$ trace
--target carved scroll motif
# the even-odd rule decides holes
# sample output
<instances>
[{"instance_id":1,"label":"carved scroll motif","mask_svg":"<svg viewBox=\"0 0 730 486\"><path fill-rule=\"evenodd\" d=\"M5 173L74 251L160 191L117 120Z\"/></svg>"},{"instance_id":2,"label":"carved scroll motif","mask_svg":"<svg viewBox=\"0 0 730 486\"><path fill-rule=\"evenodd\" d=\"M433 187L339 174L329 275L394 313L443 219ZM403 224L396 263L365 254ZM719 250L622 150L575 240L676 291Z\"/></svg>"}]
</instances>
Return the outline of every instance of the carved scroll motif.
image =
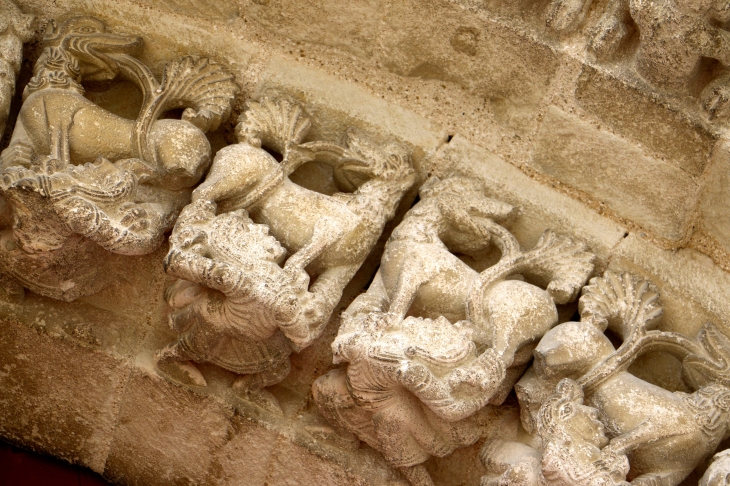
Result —
<instances>
[{"instance_id":1,"label":"carved scroll motif","mask_svg":"<svg viewBox=\"0 0 730 486\"><path fill-rule=\"evenodd\" d=\"M474 444L485 432L481 414L487 404L501 404L529 361L533 344L557 322L556 302L565 303L574 299L593 269L593 257L582 244L546 232L533 250L523 251L514 236L504 227L517 215L514 207L486 197L479 182L461 176L442 180L433 177L420 188L420 202L410 210L388 240L378 273L366 293L357 298L343 315L339 333L332 346L335 362L347 365L317 379L312 389L319 409L332 424L348 430L379 451L415 485L433 484L422 463L432 456L445 457L458 447ZM477 256L496 246L501 253L499 261L479 274L453 253Z\"/></svg>"},{"instance_id":2,"label":"carved scroll motif","mask_svg":"<svg viewBox=\"0 0 730 486\"><path fill-rule=\"evenodd\" d=\"M354 132L348 132L345 145L323 142L304 142L311 123L301 107L284 101L263 100L250 103L236 127L240 142L219 151L205 181L193 193L193 203L185 208L174 229L166 265L167 272L180 279L168 292L168 301L172 307L171 324L180 337L158 354L157 368L169 378L194 387L208 384L194 363L211 363L240 375L232 386L240 395L274 411L279 408L275 398L265 388L280 382L289 374L289 353L305 348L320 336L344 289L376 243L386 222L393 217L398 202L416 179L407 153L396 144L382 147ZM288 178L296 168L309 161L331 167L334 182L345 191L327 195L299 186ZM282 155L279 163L267 150Z\"/></svg>"},{"instance_id":3,"label":"carved scroll motif","mask_svg":"<svg viewBox=\"0 0 730 486\"><path fill-rule=\"evenodd\" d=\"M110 33L100 20L81 16L47 28L44 49L23 95L23 102L10 145L0 156L0 193L7 203L9 225L1 233L0 272L35 292L57 299L69 300L98 291L111 278L105 269L112 260L105 251L121 255L146 255L159 247L191 191L210 163L211 148L203 132L214 128L229 115L231 102L237 88L230 76L206 59L185 58L167 65L162 83L158 83L147 67L130 55L142 45L138 37ZM121 75L137 84L143 95L143 107L136 122L114 115L84 97L81 81L114 81ZM164 111L184 107L183 120L159 119Z\"/></svg>"},{"instance_id":4,"label":"carved scroll motif","mask_svg":"<svg viewBox=\"0 0 730 486\"><path fill-rule=\"evenodd\" d=\"M670 332L655 330L662 314L656 290L647 282L638 280L630 275L608 272L602 277L593 279L584 290L580 302L581 321L563 323L546 333L534 351L535 359L533 366L516 385L523 427L535 438L531 446L512 443L489 444L482 457L493 474L482 479L483 485L522 484L518 479L526 474L537 482L528 484L625 484L628 467L621 466L629 456L633 478L630 484L674 486L682 482L698 464L714 452L730 426L730 339L710 324L705 325L696 339ZM596 437L607 435L611 440L594 441L593 454L581 459L579 452L552 450L553 437L545 432L545 415L566 386L575 389L574 395L585 396L585 404L593 409L590 422L585 420L566 435L567 445L573 444L592 434ZM651 351L663 351L682 360L685 380L695 391L691 393L671 392L628 373L626 369L642 354ZM603 332L608 329L619 336L623 343L616 349Z\"/></svg>"}]
</instances>

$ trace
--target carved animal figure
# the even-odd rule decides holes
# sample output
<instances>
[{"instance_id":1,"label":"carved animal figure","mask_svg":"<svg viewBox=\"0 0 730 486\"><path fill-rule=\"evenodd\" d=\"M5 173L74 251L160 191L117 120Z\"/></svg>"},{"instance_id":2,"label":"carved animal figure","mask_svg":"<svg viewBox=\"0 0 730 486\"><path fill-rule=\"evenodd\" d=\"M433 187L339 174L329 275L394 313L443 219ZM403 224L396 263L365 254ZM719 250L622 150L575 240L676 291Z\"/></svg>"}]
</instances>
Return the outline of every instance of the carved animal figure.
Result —
<instances>
[{"instance_id":1,"label":"carved animal figure","mask_svg":"<svg viewBox=\"0 0 730 486\"><path fill-rule=\"evenodd\" d=\"M277 239L290 255L287 265L301 266L302 249L309 248L306 269L315 284L327 297L323 302L322 312L328 318L340 298L345 285L350 281L377 241L387 221L391 219L400 200L415 181L415 175L406 152L396 144L381 148L354 132L349 132L346 149L335 144L319 142L301 143L309 128L310 121L299 107L285 101L275 102L265 99L260 102L252 103L241 117L237 130L240 143L225 148L218 152L206 180L193 193L193 201L205 200L216 202L223 211L247 209L253 222L268 225L272 236ZM331 165L341 186L354 192L342 192L331 195L322 194L293 183L288 176L303 163L314 159ZM281 164L263 148L281 153L284 157ZM315 228L325 220L331 231L316 232Z\"/></svg>"},{"instance_id":2,"label":"carved animal figure","mask_svg":"<svg viewBox=\"0 0 730 486\"><path fill-rule=\"evenodd\" d=\"M678 334L645 330L657 323L662 309L656 305L657 294L645 283L633 280L626 274L619 277L609 273L601 279L592 280L581 301L581 321L562 324L547 332L534 351L535 359L533 366L517 384L516 389L522 410L522 422L527 432L534 432L537 412L559 381L566 377L575 379L584 388L587 405L597 408L611 442L608 448L618 454L628 454L631 466L631 484L671 486L679 484L698 464L714 451L727 432L730 424L730 390L727 375L730 341L710 325L704 327L697 343ZM684 358L685 375L696 384L697 391L691 394L671 392L640 379L623 370L645 349L663 349ZM625 339L618 351L604 334L607 325Z\"/></svg>"},{"instance_id":3,"label":"carved animal figure","mask_svg":"<svg viewBox=\"0 0 730 486\"><path fill-rule=\"evenodd\" d=\"M158 352L157 367L168 377L188 385L207 386L206 380L193 363L211 363L240 375L232 386L245 397L273 410L278 410L278 402L264 388L279 382L289 374L291 349L299 350L306 347L318 337L328 320L323 313L320 289L315 285L310 293L307 289L309 278L301 266L280 268L287 251L268 233L268 226L254 224L243 210L216 215L216 204L203 200L199 200L183 209L170 239L171 249L165 260L167 274L180 278L167 292L167 298L173 310L170 316L170 326L180 334L177 341ZM328 231L327 227L319 226L315 232Z\"/></svg>"},{"instance_id":4,"label":"carved animal figure","mask_svg":"<svg viewBox=\"0 0 730 486\"><path fill-rule=\"evenodd\" d=\"M0 270L35 292L66 301L98 291L110 278L101 261L106 250L117 254L136 255L149 253L158 248L190 194L189 188L196 183L210 162L210 145L201 129L214 128L230 111L230 104L236 88L229 76L206 60L183 59L167 65L162 84L158 83L146 67L128 53L140 48L141 38L109 33L101 21L87 17L69 19L56 28L51 25L44 38L44 50L23 95L24 99L9 147L0 156L0 192L8 205L13 224L1 233ZM104 110L84 97L81 81L111 81L121 74L138 83L145 97L138 120L127 120ZM157 120L165 110L187 106L182 120Z\"/></svg>"},{"instance_id":5,"label":"carved animal figure","mask_svg":"<svg viewBox=\"0 0 730 486\"><path fill-rule=\"evenodd\" d=\"M412 208L387 242L379 272L367 292L356 299L342 316L342 324L332 347L335 363L347 363L346 369L334 370L313 383L313 395L322 414L333 424L343 427L384 454L385 458L415 485L433 484L422 463L431 456L445 457L457 448L474 443L484 432L479 412L496 394L500 403L514 382L507 374L509 366L525 364L515 354L545 333L558 319L552 295L534 285L506 278L518 273L539 275L543 283L560 299L570 299L592 271L592 256L580 245L547 234L531 252L522 252L513 236L490 218L508 219L514 208L482 196L478 183L461 177L443 181L434 178L421 188L421 201ZM450 249L474 254L486 249L492 240L502 249L501 261L479 275L451 253Z\"/></svg>"},{"instance_id":6,"label":"carved animal figure","mask_svg":"<svg viewBox=\"0 0 730 486\"><path fill-rule=\"evenodd\" d=\"M485 465L495 476L483 476L481 486L627 486L625 479L630 466L625 455L616 453L605 446L609 443L596 409L583 404L583 393L579 385L570 379L564 379L558 385L554 393L542 406L537 417L537 434L540 447L534 448L522 443L497 440L487 443L482 450L482 459Z\"/></svg>"},{"instance_id":7,"label":"carved animal figure","mask_svg":"<svg viewBox=\"0 0 730 486\"><path fill-rule=\"evenodd\" d=\"M35 16L23 14L17 6L10 0L0 0L0 138L4 133L12 99L15 92L15 82L21 66L23 57L23 43L29 41L34 33Z\"/></svg>"},{"instance_id":8,"label":"carved animal figure","mask_svg":"<svg viewBox=\"0 0 730 486\"><path fill-rule=\"evenodd\" d=\"M654 85L674 89L685 89L697 73L704 58L715 59L726 68L722 74L706 86L701 95L701 103L711 117L725 117L730 115L730 73L727 69L730 65L730 32L722 27L730 21L730 9L727 2L722 0L691 0L687 1L667 0L611 0L594 30L590 48L601 58L613 53L635 28L639 31L639 47L635 59L636 68L640 75ZM592 0L551 0L546 13L547 23L557 30L569 30L580 23L591 4Z\"/></svg>"}]
</instances>

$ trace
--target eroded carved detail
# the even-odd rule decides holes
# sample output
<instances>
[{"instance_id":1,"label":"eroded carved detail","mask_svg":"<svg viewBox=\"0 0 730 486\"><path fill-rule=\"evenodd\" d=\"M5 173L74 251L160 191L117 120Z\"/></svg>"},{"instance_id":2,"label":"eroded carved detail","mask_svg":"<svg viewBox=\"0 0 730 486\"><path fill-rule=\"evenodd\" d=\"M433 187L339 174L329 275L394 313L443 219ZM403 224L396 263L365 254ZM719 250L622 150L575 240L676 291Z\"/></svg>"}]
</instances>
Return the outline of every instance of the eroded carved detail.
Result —
<instances>
[{"instance_id":1,"label":"eroded carved detail","mask_svg":"<svg viewBox=\"0 0 730 486\"><path fill-rule=\"evenodd\" d=\"M711 118L726 118L730 113L730 74L727 69L730 64L730 32L723 27L730 21L730 9L726 1L708 0L677 1L611 0L605 8L603 15L592 30L589 48L599 59L612 56L636 29L639 34L639 44L635 59L635 66L641 76L655 86L663 88L685 89L696 76L703 59L715 59L725 67L722 73L704 87L700 99L703 107ZM591 4L592 0L551 0L546 11L546 20L549 26L560 31L570 30L580 25Z\"/></svg>"},{"instance_id":2,"label":"eroded carved detail","mask_svg":"<svg viewBox=\"0 0 730 486\"><path fill-rule=\"evenodd\" d=\"M533 344L558 321L555 303L565 303L574 299L592 270L593 256L581 245L547 231L532 250L523 251L514 236L502 226L515 216L515 208L484 196L483 188L474 180L458 177L444 180L432 178L420 189L420 202L410 210L387 242L380 269L367 292L356 299L343 315L340 330L332 346L335 362L347 365L315 380L313 391L319 409L331 423L348 430L379 451L415 485L433 484L422 463L431 456L446 457L458 447L473 444L484 432L484 420L480 413L488 403L501 404L529 361ZM495 245L501 253L499 261L479 274L451 252L478 256ZM548 291L515 277L519 276L542 286Z\"/></svg>"},{"instance_id":3,"label":"eroded carved detail","mask_svg":"<svg viewBox=\"0 0 730 486\"><path fill-rule=\"evenodd\" d=\"M205 181L193 192L193 203L184 210L175 227L166 264L166 272L181 279L168 291L168 301L172 307L171 326L179 332L179 339L158 354L158 369L170 378L186 384L202 386L207 383L193 363L209 362L241 375L233 385L240 394L271 409L277 409L276 399L263 388L280 382L289 373L289 354L307 347L320 336L345 287L376 243L386 222L393 217L398 202L416 180L408 154L396 144L381 147L356 132L348 132L345 146L323 142L304 142L311 121L299 106L287 102L266 100L250 103L236 127L240 143L220 150ZM339 188L355 192L326 195L295 185L288 177L297 167L311 160L332 166ZM281 163L264 149L282 154Z\"/></svg>"},{"instance_id":4,"label":"eroded carved detail","mask_svg":"<svg viewBox=\"0 0 730 486\"><path fill-rule=\"evenodd\" d=\"M229 75L207 60L187 58L167 64L161 84L156 80L148 68L131 55L143 42L138 37L107 32L104 24L95 18L79 17L48 28L44 40L44 50L35 66L34 75L23 92L23 103L9 147L1 154L0 193L6 202L11 222L0 234L0 271L37 293L57 299L70 300L96 292L108 282L108 252L125 255L147 254L157 249L190 195L190 187L197 183L210 163L211 147L203 131L214 129L229 115L231 102L237 88ZM137 121L118 117L85 98L82 81L112 81L121 75L137 84L145 97ZM160 119L161 114L175 108L186 108L181 120Z\"/></svg>"},{"instance_id":5,"label":"eroded carved detail","mask_svg":"<svg viewBox=\"0 0 730 486\"><path fill-rule=\"evenodd\" d=\"M705 325L695 341L677 333L655 330L662 314L657 292L650 284L628 275L608 272L602 277L593 279L584 290L580 302L581 321L561 324L547 332L535 349L533 365L515 387L520 402L522 426L533 437L531 445L536 448L535 452L521 452L524 457L542 457L541 461L523 461L514 451L529 448L527 444L502 443L485 450L484 460L496 477L484 477L483 484L524 484L515 479L527 469L532 477L543 477L547 484L621 484L628 470L620 467L608 467L605 458L586 462L585 478L598 477L608 470L614 483L597 481L552 483L546 471L547 443L541 429L541 421L554 393L570 378L582 388L587 405L595 409L602 426L586 424L576 434L605 429L610 442L602 445L601 456L612 458L618 466L623 455L630 457L632 484L671 486L679 484L700 462L713 453L726 433L730 422L730 391L728 379L730 340L711 324ZM672 392L634 376L626 371L638 356L649 351L664 351L682 360L685 380L696 391L692 393ZM616 349L603 332L607 329L619 336L623 343Z\"/></svg>"}]
</instances>

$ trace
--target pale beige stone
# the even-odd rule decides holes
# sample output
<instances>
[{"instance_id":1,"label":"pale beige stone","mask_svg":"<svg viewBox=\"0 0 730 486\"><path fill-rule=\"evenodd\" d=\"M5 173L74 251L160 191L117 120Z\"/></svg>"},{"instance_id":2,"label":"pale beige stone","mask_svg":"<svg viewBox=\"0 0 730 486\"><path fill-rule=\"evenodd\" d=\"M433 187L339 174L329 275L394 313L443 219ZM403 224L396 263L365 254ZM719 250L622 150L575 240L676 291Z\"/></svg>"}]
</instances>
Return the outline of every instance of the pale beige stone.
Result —
<instances>
[{"instance_id":1,"label":"pale beige stone","mask_svg":"<svg viewBox=\"0 0 730 486\"><path fill-rule=\"evenodd\" d=\"M590 124L555 107L550 107L542 123L530 164L542 172L552 176L604 202L620 215L638 223L657 235L670 240L680 240L685 234L698 198L698 185L689 174L667 163L645 155L642 150L607 132L602 132Z\"/></svg>"},{"instance_id":2,"label":"pale beige stone","mask_svg":"<svg viewBox=\"0 0 730 486\"><path fill-rule=\"evenodd\" d=\"M425 170L436 175L461 174L478 179L483 183L487 194L519 208L519 217L515 217L509 229L525 248L533 247L544 231L549 228L564 234L578 234L600 261L596 263L601 267L605 266L612 250L626 234L626 230L618 224L598 214L582 204L549 187L533 180L517 168L501 159L495 154L470 142L462 137L456 136L440 150L439 154L430 161Z\"/></svg>"},{"instance_id":3,"label":"pale beige stone","mask_svg":"<svg viewBox=\"0 0 730 486\"><path fill-rule=\"evenodd\" d=\"M727 328L730 324L729 316L730 288L728 284L728 274L714 264L710 258L694 250L688 249L669 251L659 249L635 234L631 234L616 247L609 267L615 271L629 271L653 283L662 295L665 316L661 329L678 332L690 336L694 336L705 322L712 322Z\"/></svg>"}]
</instances>

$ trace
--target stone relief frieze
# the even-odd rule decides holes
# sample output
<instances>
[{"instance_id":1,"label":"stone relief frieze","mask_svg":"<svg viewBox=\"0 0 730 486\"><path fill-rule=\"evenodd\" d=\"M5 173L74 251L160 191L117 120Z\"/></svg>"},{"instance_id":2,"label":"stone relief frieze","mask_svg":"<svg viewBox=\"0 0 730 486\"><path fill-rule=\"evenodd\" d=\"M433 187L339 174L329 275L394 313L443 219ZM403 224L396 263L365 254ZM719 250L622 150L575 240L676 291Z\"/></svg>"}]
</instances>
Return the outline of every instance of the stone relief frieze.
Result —
<instances>
[{"instance_id":1,"label":"stone relief frieze","mask_svg":"<svg viewBox=\"0 0 730 486\"><path fill-rule=\"evenodd\" d=\"M263 389L284 379L290 371L289 355L310 345L322 332L343 291L377 241L386 222L391 219L402 196L416 181L408 153L398 145L379 146L360 134L349 132L344 145L316 141L303 143L312 122L296 104L268 99L251 103L241 117L236 130L240 142L218 152L206 179L193 193L193 203L185 208L176 224L165 266L169 274L180 279L168 292L168 301L173 309L169 322L179 333L178 340L158 353L157 367L169 377L191 385L203 386L207 383L193 363L209 362L241 375L232 386L242 395L276 410L276 399ZM330 165L341 192L329 196L292 183L288 175L308 160ZM281 154L281 163L264 149Z\"/></svg>"},{"instance_id":2,"label":"stone relief frieze","mask_svg":"<svg viewBox=\"0 0 730 486\"><path fill-rule=\"evenodd\" d=\"M81 16L47 28L43 41L44 48L23 94L23 102L9 147L1 154L0 190L12 222L0 234L0 272L39 294L68 301L97 291L106 284L103 270L107 252L124 255L142 255L158 249L183 205L189 200L190 190L210 164L211 148L204 132L214 129L229 115L237 88L228 74L207 59L184 58L167 64L160 83L148 68L132 55L143 43L139 37L108 32L101 20ZM136 83L144 96L138 119L130 120L114 115L84 97L83 82L108 82L122 77ZM181 120L161 118L166 111L184 107Z\"/></svg>"},{"instance_id":3,"label":"stone relief frieze","mask_svg":"<svg viewBox=\"0 0 730 486\"><path fill-rule=\"evenodd\" d=\"M227 121L237 89L232 76L209 59L186 57L167 63L160 79L136 56L143 43L139 37L111 32L97 18L79 17L49 26L9 144L0 156L0 283L15 298L26 289L53 299L69 301L98 292L112 277L105 269L116 256L143 255L159 249L170 229L169 252L160 264L175 281L165 292L174 340L154 353L158 374L195 392L208 386L204 366L214 365L237 375L230 385L235 394L281 417L283 408L268 388L283 381L291 371L290 357L320 339L349 282L367 258L402 200L418 179L409 152L399 144L382 144L352 129L338 143L309 139L312 120L302 107L285 99L249 101L234 130L239 141L218 151L214 159L207 135ZM481 485L616 485L675 486L713 454L730 431L730 338L710 323L693 337L662 330L658 290L632 275L608 272L591 280L595 257L583 243L548 230L531 249L524 249L509 229L520 209L486 196L487 189L474 177L430 177L419 188L419 200L390 235L373 282L345 310L331 347L335 366L315 381L311 392L320 415L337 430L344 429L377 451L413 485L434 485L425 463L487 438L480 457L488 471ZM649 2L609 1L589 46L600 59L612 56L636 29L639 33L636 69L649 83L678 90L690 82L702 57L726 66L728 6L717 2ZM0 134L4 128L22 57L22 43L34 35L33 19L5 0L0 2ZM142 92L142 107L135 120L119 117L84 97L84 83L113 83L124 78ZM680 362L686 390L668 389L631 374L628 369L642 354L666 352ZM517 438L486 437L491 412L502 406L514 390L520 410ZM553 0L545 14L550 27L566 32L580 25L591 2ZM712 117L724 117L728 112L725 71L704 87L701 101ZM728 451L717 453L699 484L711 486L728 482ZM313 190L297 183L295 172L310 162L323 168ZM561 322L557 307L573 303L580 293L579 322Z\"/></svg>"},{"instance_id":4,"label":"stone relief frieze","mask_svg":"<svg viewBox=\"0 0 730 486\"><path fill-rule=\"evenodd\" d=\"M383 454L390 464L399 468L414 485L433 484L422 463L432 456L443 457L460 447L475 443L484 432L480 413L488 403L500 405L529 361L533 344L558 321L556 305L572 301L593 270L593 256L585 246L547 231L532 250L523 251L514 236L504 227L517 213L514 207L486 197L478 182L461 176L443 180L433 177L420 188L420 201L408 212L387 243L378 273L365 294L356 299L343 315L339 333L332 345L335 364L346 364L318 379L312 389L320 411L332 423L346 429ZM479 274L454 254L477 255L492 247L498 248L502 258Z\"/></svg>"},{"instance_id":5,"label":"stone relief frieze","mask_svg":"<svg viewBox=\"0 0 730 486\"><path fill-rule=\"evenodd\" d=\"M493 475L483 478L483 484L623 484L631 467L631 484L671 486L681 483L698 464L712 454L726 434L730 419L728 401L727 375L730 340L713 325L705 324L696 340L677 333L656 330L662 311L656 290L648 283L626 274L607 273L602 277L593 279L584 290L580 302L581 322L565 322L547 332L535 349L533 365L514 387L520 403L522 426L533 438L523 443L488 443L483 452L483 459ZM572 393L591 408L581 427L567 437L568 443L585 440L586 434L594 436L592 455L572 464L568 457L579 458L575 453L567 454L561 462L551 449L553 438L545 433L545 420L562 388L569 386L577 389ZM625 370L642 354L659 350L672 354L682 361L685 379L695 391L691 393L671 391L638 378ZM617 349L604 333L607 329L621 337L622 343ZM529 476L534 482L519 482Z\"/></svg>"}]
</instances>

